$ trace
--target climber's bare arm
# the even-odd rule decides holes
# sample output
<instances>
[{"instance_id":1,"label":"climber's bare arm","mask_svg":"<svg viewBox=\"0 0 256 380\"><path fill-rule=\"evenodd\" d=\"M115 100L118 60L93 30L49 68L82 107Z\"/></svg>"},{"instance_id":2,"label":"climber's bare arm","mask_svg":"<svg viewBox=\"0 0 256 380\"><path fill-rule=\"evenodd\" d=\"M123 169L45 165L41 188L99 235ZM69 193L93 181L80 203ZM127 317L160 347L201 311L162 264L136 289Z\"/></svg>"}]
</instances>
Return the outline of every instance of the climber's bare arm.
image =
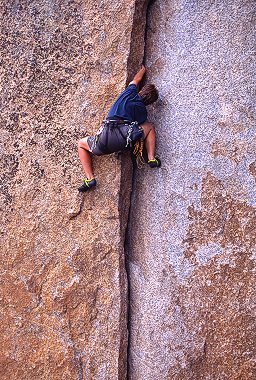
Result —
<instances>
[{"instance_id":1,"label":"climber's bare arm","mask_svg":"<svg viewBox=\"0 0 256 380\"><path fill-rule=\"evenodd\" d=\"M135 84L137 86L139 84L143 77L145 73L146 69L144 65L143 66L142 64L140 69L136 74L133 79L129 84Z\"/></svg>"}]
</instances>

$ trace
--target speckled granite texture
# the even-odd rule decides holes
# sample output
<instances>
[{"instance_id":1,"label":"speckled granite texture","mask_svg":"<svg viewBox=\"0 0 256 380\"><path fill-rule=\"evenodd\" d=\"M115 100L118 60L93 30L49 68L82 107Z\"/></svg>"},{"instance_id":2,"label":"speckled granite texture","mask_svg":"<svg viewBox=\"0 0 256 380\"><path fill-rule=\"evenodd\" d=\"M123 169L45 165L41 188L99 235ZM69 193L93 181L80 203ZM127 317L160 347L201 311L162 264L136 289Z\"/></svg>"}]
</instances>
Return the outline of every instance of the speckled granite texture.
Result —
<instances>
[{"instance_id":1,"label":"speckled granite texture","mask_svg":"<svg viewBox=\"0 0 256 380\"><path fill-rule=\"evenodd\" d=\"M149 11L146 58L149 79L159 87L161 98L149 114L156 125L158 141L157 150L162 159L163 164L160 170L145 168L136 172L130 223L129 264L131 315L130 327L129 376L130 380L252 380L256 379L255 358L255 278L256 228L256 180L255 79L255 1L229 0L217 1L184 1L180 0L169 2L159 0L154 2Z\"/></svg>"},{"instance_id":2,"label":"speckled granite texture","mask_svg":"<svg viewBox=\"0 0 256 380\"><path fill-rule=\"evenodd\" d=\"M1 241L1 325L0 380L61 380L113 380L126 378L127 328L127 284L124 266L123 240L128 213L131 171L128 158L121 159L114 156L95 158L94 163L98 181L97 190L85 195L78 195L77 189L83 176L77 153L76 143L80 137L96 131L114 99L125 86L128 74L127 67L129 61L129 75L142 59L145 17L141 14L139 41L141 48L134 61L129 55L134 24L135 1L103 1L65 0L0 1L1 27L0 43L1 127L1 204L2 208Z\"/></svg>"},{"instance_id":3,"label":"speckled granite texture","mask_svg":"<svg viewBox=\"0 0 256 380\"><path fill-rule=\"evenodd\" d=\"M76 192L83 173L76 152L76 141L87 132L95 132L113 100L131 78L143 58L146 1L55 0L9 1L0 2L1 20L0 44L1 126L1 246L0 279L1 323L0 380L126 380L128 345L129 380L255 380L255 315L256 191L254 66L255 38L255 2L251 0L195 1L191 0L153 1L148 14L146 58L149 79L159 86L161 98L149 111L157 129L158 150L163 162L161 170L145 168L135 173L126 255L130 286L130 303L127 298L127 283L123 251L131 185L131 166L128 157L111 156L95 158L94 163L99 188L84 196ZM127 307L129 303L130 341L127 332Z\"/></svg>"}]
</instances>

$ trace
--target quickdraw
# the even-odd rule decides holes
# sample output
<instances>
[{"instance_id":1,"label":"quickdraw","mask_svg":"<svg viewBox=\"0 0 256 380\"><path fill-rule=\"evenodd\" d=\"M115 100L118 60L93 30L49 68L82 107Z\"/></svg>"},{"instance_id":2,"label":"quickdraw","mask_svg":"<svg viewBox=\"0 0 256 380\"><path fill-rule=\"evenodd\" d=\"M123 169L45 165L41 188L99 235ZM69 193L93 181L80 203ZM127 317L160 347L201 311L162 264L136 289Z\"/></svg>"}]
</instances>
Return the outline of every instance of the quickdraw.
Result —
<instances>
[{"instance_id":1,"label":"quickdraw","mask_svg":"<svg viewBox=\"0 0 256 380\"><path fill-rule=\"evenodd\" d=\"M127 133L126 143L126 147L130 146L132 142L131 135L131 134L133 130L133 124L132 122L129 126Z\"/></svg>"}]
</instances>

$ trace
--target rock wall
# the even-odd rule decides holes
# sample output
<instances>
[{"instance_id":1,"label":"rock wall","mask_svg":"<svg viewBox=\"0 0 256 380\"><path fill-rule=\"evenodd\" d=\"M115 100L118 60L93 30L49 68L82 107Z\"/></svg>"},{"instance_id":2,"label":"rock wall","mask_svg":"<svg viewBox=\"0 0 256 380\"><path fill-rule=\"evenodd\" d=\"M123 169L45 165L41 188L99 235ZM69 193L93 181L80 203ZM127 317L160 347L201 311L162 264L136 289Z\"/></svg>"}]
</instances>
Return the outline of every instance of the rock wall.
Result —
<instances>
[{"instance_id":1,"label":"rock wall","mask_svg":"<svg viewBox=\"0 0 256 380\"><path fill-rule=\"evenodd\" d=\"M150 116L156 125L158 141L157 151L162 159L163 164L160 170L145 168L136 171L129 231L130 325L129 378L133 380L252 380L256 378L255 357L255 284L256 218L255 154L256 148L254 80L255 70L253 55L255 48L255 2L238 0L208 1L187 1L179 0L170 2L154 1L149 11L146 56L149 79L158 86L162 98L151 108Z\"/></svg>"},{"instance_id":2,"label":"rock wall","mask_svg":"<svg viewBox=\"0 0 256 380\"><path fill-rule=\"evenodd\" d=\"M254 100L252 96L254 35L253 31L254 1L152 1L148 15L146 57L148 76L159 87L161 98L150 110L150 117L157 124L158 149L164 164L160 170L143 169L135 172L126 249L126 265L130 285L128 294L124 255L124 244L130 198L132 169L127 155L95 158L94 164L98 182L97 190L80 196L76 189L83 177L76 151L76 141L86 133L94 133L115 97L132 77L143 58L147 0L123 2L71 0L8 1L0 2L1 18L0 56L1 112L1 210L3 222L1 226L1 330L0 379L30 380L47 379L125 380L127 376L132 380L253 380L256 376L254 361L255 324L253 318L255 270L256 173Z\"/></svg>"},{"instance_id":3,"label":"rock wall","mask_svg":"<svg viewBox=\"0 0 256 380\"><path fill-rule=\"evenodd\" d=\"M123 250L131 184L131 166L128 157L103 157L94 160L98 184L97 190L83 196L78 194L77 189L83 176L76 150L77 140L87 132L91 134L97 130L109 107L123 87L136 64L130 55L131 39L134 28L135 1L104 1L65 0L9 1L0 2L1 18L0 54L1 58L1 186L2 222L1 229L1 331L0 378L5 379L67 379L122 379L126 379L127 347L127 284ZM141 14L142 23L138 43L143 47L145 17ZM142 61L143 49L135 58ZM146 2L140 2L141 10Z\"/></svg>"}]
</instances>

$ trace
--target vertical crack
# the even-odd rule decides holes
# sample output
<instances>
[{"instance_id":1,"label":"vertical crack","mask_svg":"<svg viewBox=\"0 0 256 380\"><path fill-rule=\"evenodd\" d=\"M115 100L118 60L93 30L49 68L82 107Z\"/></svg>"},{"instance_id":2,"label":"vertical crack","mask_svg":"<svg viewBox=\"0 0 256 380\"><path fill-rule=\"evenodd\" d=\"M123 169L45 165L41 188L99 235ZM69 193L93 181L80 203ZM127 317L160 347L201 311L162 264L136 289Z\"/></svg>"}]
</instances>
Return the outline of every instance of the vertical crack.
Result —
<instances>
[{"instance_id":1,"label":"vertical crack","mask_svg":"<svg viewBox=\"0 0 256 380\"><path fill-rule=\"evenodd\" d=\"M129 366L130 339L131 323L131 290L129 264L130 239L132 226L131 213L132 206L131 202L134 189L136 167L131 164L131 160L127 164L127 157L122 157L121 170L121 199L123 192L128 203L125 205L127 212L125 220L125 227L121 228L124 232L125 269L127 276L127 328L128 332L127 353L127 380L130 379ZM136 0L135 4L133 26L131 36L131 42L130 51L127 64L127 85L131 81L141 64L145 62L145 55L147 34L148 16L149 9L151 5L156 0L143 0L145 1ZM127 177L132 180L127 181ZM125 208L123 204L121 208Z\"/></svg>"}]
</instances>

